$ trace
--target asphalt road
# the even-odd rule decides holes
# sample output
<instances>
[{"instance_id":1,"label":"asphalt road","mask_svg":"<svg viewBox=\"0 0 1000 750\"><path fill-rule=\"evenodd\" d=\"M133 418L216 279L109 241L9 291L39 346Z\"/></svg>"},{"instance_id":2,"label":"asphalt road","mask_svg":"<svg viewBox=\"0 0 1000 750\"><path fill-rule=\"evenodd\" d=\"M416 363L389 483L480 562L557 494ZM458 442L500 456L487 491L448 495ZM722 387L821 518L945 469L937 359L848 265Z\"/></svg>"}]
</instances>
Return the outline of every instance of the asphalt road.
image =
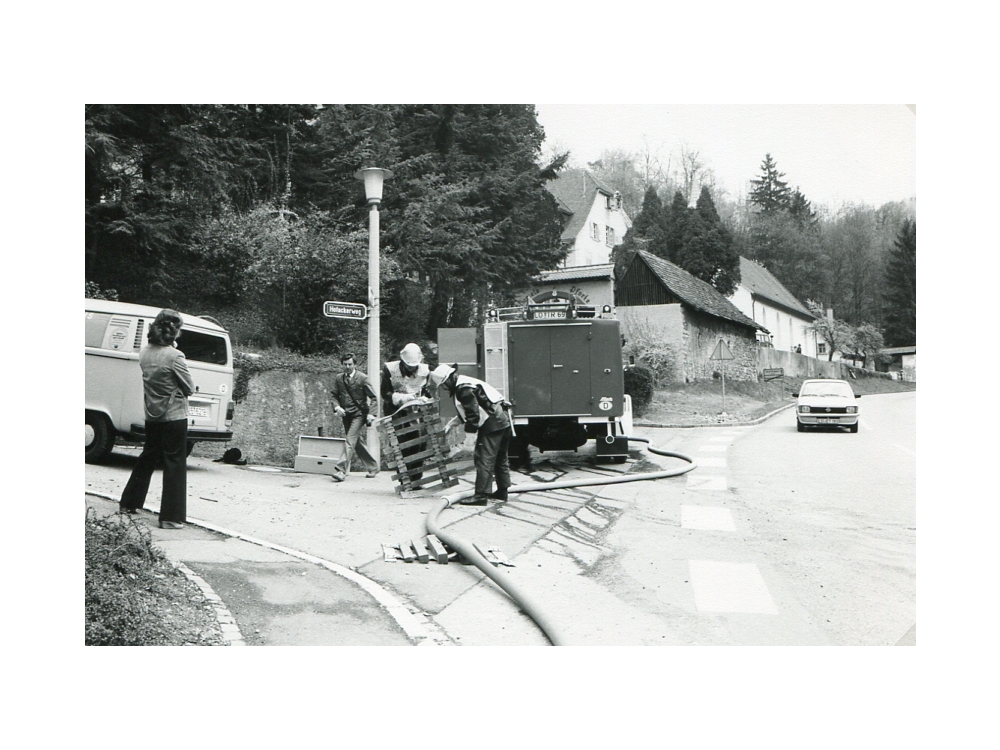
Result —
<instances>
[{"instance_id":1,"label":"asphalt road","mask_svg":"<svg viewBox=\"0 0 1000 750\"><path fill-rule=\"evenodd\" d=\"M915 393L864 396L860 432L796 433L791 410L757 426L684 429L636 429L660 447L692 455L700 466L683 477L594 488L514 495L510 502L485 509L462 507L446 510L441 521L482 547L495 547L515 564L505 572L544 609L569 645L893 645L915 625ZM492 645L546 645L547 639L501 590L470 565L385 561L381 546L420 536L430 500L398 498L386 473L371 481L357 474L341 485L321 475L228 466L193 458L189 472L189 517L344 566L373 584L364 590L349 580L338 584L325 573L324 589L302 587L315 576L298 561L248 556L238 565L223 558L192 560L226 599L251 645L296 642ZM549 481L673 468L681 462L636 451L629 466L594 468L587 453L541 455L530 472L515 474L514 483ZM118 497L135 458L118 453L107 466L87 466L87 491ZM389 600L427 624L394 625L374 613ZM274 606L294 590L299 599L278 618ZM311 618L303 641L294 632L305 611ZM159 475L151 485L148 506L157 506ZM190 555L202 548L177 540L178 550ZM328 624L344 631L331 639L322 632ZM383 637L364 632L377 619ZM262 607L254 608L251 593L261 593Z\"/></svg>"}]
</instances>

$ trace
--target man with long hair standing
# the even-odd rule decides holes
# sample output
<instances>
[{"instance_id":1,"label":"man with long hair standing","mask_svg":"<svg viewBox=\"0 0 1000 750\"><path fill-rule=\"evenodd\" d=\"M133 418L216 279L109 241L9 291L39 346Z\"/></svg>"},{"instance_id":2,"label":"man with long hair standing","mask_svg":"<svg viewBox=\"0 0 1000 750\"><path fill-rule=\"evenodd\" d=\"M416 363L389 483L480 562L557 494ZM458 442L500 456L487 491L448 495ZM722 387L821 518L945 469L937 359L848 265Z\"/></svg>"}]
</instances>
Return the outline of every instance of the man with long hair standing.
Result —
<instances>
[{"instance_id":1,"label":"man with long hair standing","mask_svg":"<svg viewBox=\"0 0 1000 750\"><path fill-rule=\"evenodd\" d=\"M175 344L183 323L180 313L164 308L149 327L148 345L142 348L139 359L144 389L145 435L144 446L122 495L119 512L133 514L143 507L153 471L158 460L163 461L163 479L159 523L160 528L173 529L182 528L186 520L186 478L188 399L195 389L184 355Z\"/></svg>"}]
</instances>

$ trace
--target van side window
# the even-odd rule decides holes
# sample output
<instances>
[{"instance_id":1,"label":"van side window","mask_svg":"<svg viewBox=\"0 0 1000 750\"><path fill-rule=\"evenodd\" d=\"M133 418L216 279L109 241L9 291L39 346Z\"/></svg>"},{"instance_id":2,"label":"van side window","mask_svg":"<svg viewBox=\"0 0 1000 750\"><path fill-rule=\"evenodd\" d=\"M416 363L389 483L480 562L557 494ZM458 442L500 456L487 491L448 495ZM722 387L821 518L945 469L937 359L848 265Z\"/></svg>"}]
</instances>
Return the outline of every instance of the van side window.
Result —
<instances>
[{"instance_id":1,"label":"van side window","mask_svg":"<svg viewBox=\"0 0 1000 750\"><path fill-rule=\"evenodd\" d=\"M109 314L87 311L85 318L85 346L99 348L102 346L106 329L109 321L112 316Z\"/></svg>"},{"instance_id":2,"label":"van side window","mask_svg":"<svg viewBox=\"0 0 1000 750\"><path fill-rule=\"evenodd\" d=\"M186 358L191 361L197 361L221 365L228 365L228 355L225 338L183 328L177 341L177 348L183 352Z\"/></svg>"}]
</instances>

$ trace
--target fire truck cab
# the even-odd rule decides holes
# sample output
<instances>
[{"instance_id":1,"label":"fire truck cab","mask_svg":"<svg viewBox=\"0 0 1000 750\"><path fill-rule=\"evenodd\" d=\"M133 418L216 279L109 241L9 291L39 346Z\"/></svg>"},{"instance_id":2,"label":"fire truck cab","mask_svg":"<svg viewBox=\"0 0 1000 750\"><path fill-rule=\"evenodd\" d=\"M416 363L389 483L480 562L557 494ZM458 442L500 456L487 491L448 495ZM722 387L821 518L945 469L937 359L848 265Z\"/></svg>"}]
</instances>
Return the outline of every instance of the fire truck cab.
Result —
<instances>
[{"instance_id":1,"label":"fire truck cab","mask_svg":"<svg viewBox=\"0 0 1000 750\"><path fill-rule=\"evenodd\" d=\"M530 444L542 451L576 450L590 439L596 440L596 458L624 463L629 451L626 436L631 433L631 401L624 391L621 328L609 305L599 309L578 304L575 296L567 292L549 291L529 299L524 307L490 310L482 328L438 329L438 360L445 364L457 364L459 372L485 381L498 389L511 404L516 434L511 447L512 455L525 455ZM442 411L449 414L454 409L446 399L442 401Z\"/></svg>"}]
</instances>

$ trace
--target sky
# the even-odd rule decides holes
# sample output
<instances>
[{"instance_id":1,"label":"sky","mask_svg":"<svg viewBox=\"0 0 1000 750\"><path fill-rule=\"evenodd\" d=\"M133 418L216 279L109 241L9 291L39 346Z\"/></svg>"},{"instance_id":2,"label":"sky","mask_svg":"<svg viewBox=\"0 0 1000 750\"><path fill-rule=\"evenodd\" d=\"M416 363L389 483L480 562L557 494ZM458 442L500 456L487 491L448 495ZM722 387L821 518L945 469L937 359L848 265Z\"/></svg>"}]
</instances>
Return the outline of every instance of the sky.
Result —
<instances>
[{"instance_id":1,"label":"sky","mask_svg":"<svg viewBox=\"0 0 1000 750\"><path fill-rule=\"evenodd\" d=\"M916 112L905 104L823 105L777 105L537 104L538 119L546 134L543 153L569 150L576 167L597 160L604 150L645 151L646 146L665 163L672 154L675 165L683 147L696 152L731 199L747 193L749 180L759 176L765 155L769 152L791 188L798 187L814 207L825 206L833 211L845 203L877 205L892 201L904 201L916 196Z\"/></svg>"}]
</instances>

